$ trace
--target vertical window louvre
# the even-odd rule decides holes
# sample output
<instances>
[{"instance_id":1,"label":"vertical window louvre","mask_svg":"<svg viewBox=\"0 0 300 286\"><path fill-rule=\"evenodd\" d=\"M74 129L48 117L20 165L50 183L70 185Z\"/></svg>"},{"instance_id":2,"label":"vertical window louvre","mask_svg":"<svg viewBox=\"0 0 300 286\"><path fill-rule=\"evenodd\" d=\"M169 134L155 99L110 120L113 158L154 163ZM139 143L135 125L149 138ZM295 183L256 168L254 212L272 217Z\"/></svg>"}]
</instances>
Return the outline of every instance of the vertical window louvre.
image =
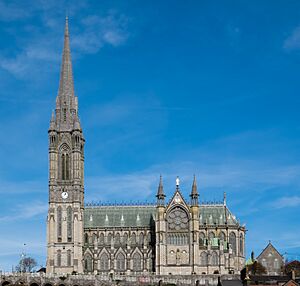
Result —
<instances>
[{"instance_id":1,"label":"vertical window louvre","mask_svg":"<svg viewBox=\"0 0 300 286\"><path fill-rule=\"evenodd\" d=\"M71 266L71 250L68 250L67 253L67 266Z\"/></svg>"},{"instance_id":2,"label":"vertical window louvre","mask_svg":"<svg viewBox=\"0 0 300 286\"><path fill-rule=\"evenodd\" d=\"M57 210L57 232L58 240L61 240L62 232L62 211L61 207L58 207Z\"/></svg>"},{"instance_id":3,"label":"vertical window louvre","mask_svg":"<svg viewBox=\"0 0 300 286\"><path fill-rule=\"evenodd\" d=\"M62 180L65 180L66 175L65 172L65 154L62 154L61 159L61 168L62 176Z\"/></svg>"},{"instance_id":4,"label":"vertical window louvre","mask_svg":"<svg viewBox=\"0 0 300 286\"><path fill-rule=\"evenodd\" d=\"M72 208L69 206L67 210L67 233L68 241L71 242L72 240Z\"/></svg>"},{"instance_id":5,"label":"vertical window louvre","mask_svg":"<svg viewBox=\"0 0 300 286\"><path fill-rule=\"evenodd\" d=\"M64 156L66 157L65 162L65 166L66 180L69 180L70 178L69 162L69 155L67 154Z\"/></svg>"},{"instance_id":6,"label":"vertical window louvre","mask_svg":"<svg viewBox=\"0 0 300 286\"><path fill-rule=\"evenodd\" d=\"M58 250L57 253L57 266L60 267L61 265L61 250Z\"/></svg>"}]
</instances>

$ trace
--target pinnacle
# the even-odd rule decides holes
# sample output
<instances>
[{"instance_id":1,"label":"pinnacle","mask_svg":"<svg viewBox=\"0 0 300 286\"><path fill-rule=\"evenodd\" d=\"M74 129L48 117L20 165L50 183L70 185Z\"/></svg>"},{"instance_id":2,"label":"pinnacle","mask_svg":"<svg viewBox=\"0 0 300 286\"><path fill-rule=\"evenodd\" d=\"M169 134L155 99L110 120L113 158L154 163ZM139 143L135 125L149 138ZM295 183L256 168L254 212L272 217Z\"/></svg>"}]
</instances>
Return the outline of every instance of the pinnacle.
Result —
<instances>
[{"instance_id":1,"label":"pinnacle","mask_svg":"<svg viewBox=\"0 0 300 286\"><path fill-rule=\"evenodd\" d=\"M197 195L198 197L197 185L196 178L195 174L194 177L193 182L191 195L194 196L192 195Z\"/></svg>"},{"instance_id":2,"label":"pinnacle","mask_svg":"<svg viewBox=\"0 0 300 286\"><path fill-rule=\"evenodd\" d=\"M157 197L161 197L164 196L162 197L166 196L164 194L163 186L162 177L160 174L160 179L158 188Z\"/></svg>"}]
</instances>

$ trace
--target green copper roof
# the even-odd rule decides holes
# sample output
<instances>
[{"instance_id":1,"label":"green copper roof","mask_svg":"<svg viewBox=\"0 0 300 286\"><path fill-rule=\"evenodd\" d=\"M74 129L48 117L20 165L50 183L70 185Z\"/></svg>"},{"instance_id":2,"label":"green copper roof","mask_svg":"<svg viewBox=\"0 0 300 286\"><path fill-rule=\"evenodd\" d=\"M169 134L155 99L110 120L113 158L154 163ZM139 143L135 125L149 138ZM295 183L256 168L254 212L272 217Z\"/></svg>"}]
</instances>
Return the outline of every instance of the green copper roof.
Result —
<instances>
[{"instance_id":1,"label":"green copper roof","mask_svg":"<svg viewBox=\"0 0 300 286\"><path fill-rule=\"evenodd\" d=\"M86 207L84 211L84 228L103 227L150 227L151 223L154 219L156 210L156 206L152 205L140 206L136 206L104 206Z\"/></svg>"},{"instance_id":2,"label":"green copper roof","mask_svg":"<svg viewBox=\"0 0 300 286\"><path fill-rule=\"evenodd\" d=\"M227 207L222 204L214 204L210 205L200 205L200 225L205 225L203 224L210 225L225 225L227 222L227 225L238 225L238 221L236 220L235 216L233 216Z\"/></svg>"},{"instance_id":3,"label":"green copper roof","mask_svg":"<svg viewBox=\"0 0 300 286\"><path fill-rule=\"evenodd\" d=\"M155 218L156 210L156 205L117 205L115 206L111 205L107 206L86 206L84 212L84 228L111 227L150 227ZM225 205L221 204L215 204L211 205L200 205L200 225L226 225L226 221L229 226L237 225L239 224L236 219L231 213Z\"/></svg>"}]
</instances>

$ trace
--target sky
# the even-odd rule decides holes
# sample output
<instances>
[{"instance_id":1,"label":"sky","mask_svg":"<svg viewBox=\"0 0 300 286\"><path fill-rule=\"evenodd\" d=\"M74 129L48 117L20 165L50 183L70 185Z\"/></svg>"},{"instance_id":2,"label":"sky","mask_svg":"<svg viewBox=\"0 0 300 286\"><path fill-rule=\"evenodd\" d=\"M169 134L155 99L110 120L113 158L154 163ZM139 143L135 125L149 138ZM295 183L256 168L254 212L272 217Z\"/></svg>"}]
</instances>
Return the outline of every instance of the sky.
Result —
<instances>
[{"instance_id":1,"label":"sky","mask_svg":"<svg viewBox=\"0 0 300 286\"><path fill-rule=\"evenodd\" d=\"M257 256L269 241L288 259L300 259L300 9L300 1L285 0L221 1L210 0L96 1L29 0L25 1L0 0L0 232L0 270L9 271L17 264L22 252L35 258L40 266L46 264L46 220L48 204L48 127L58 88L65 18L68 13L75 88L79 101L79 113L86 141L85 150L85 202L120 202L143 201L154 202L160 174L163 178L165 191L169 200L175 190L175 177L180 176L182 193L188 200L194 173L197 179L201 202L223 201L223 193L227 192L227 204L247 230L246 241L247 257L253 250Z\"/></svg>"}]
</instances>

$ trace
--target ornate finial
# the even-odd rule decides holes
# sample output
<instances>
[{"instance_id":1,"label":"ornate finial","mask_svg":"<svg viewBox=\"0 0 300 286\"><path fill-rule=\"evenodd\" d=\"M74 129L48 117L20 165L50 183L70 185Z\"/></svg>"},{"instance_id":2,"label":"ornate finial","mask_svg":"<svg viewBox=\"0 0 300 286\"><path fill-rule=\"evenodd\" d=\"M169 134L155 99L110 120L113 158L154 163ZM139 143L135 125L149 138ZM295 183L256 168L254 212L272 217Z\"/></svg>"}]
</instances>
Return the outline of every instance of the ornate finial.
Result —
<instances>
[{"instance_id":1,"label":"ornate finial","mask_svg":"<svg viewBox=\"0 0 300 286\"><path fill-rule=\"evenodd\" d=\"M226 206L226 192L224 192L223 197L223 205Z\"/></svg>"},{"instance_id":2,"label":"ornate finial","mask_svg":"<svg viewBox=\"0 0 300 286\"><path fill-rule=\"evenodd\" d=\"M176 188L179 189L180 181L179 176L177 176L176 181Z\"/></svg>"}]
</instances>

